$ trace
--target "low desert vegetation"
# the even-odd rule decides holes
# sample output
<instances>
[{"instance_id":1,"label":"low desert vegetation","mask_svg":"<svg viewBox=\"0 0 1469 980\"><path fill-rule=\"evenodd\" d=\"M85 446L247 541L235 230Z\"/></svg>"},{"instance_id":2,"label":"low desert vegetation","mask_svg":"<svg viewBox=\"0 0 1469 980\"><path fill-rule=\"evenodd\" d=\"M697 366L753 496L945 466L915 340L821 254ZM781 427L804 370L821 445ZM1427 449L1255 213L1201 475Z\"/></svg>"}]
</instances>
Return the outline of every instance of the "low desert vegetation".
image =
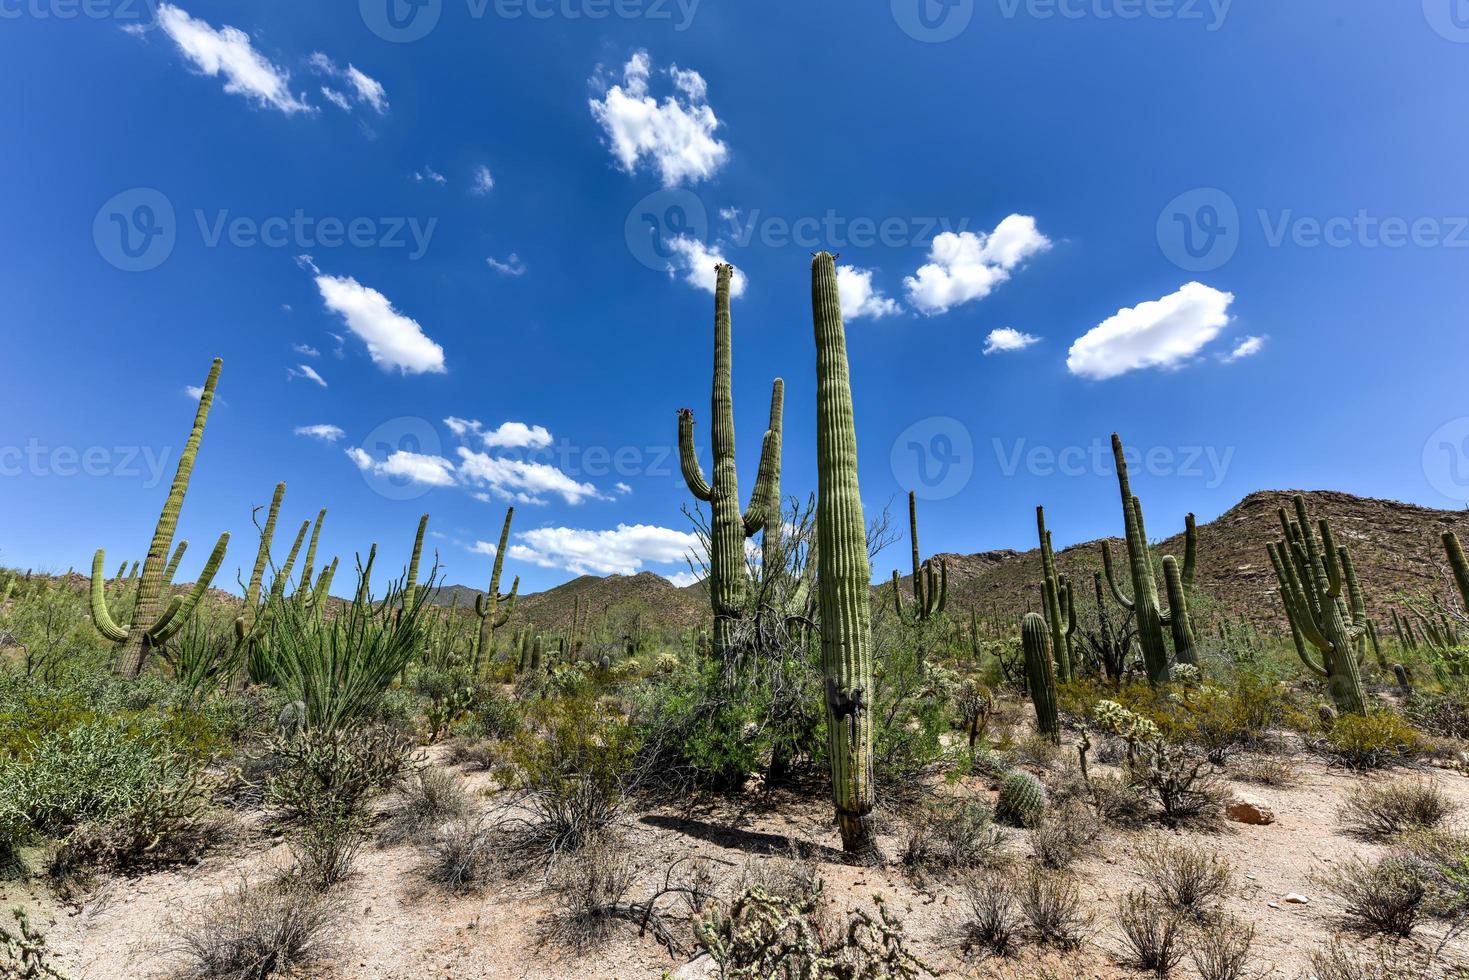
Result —
<instances>
[{"instance_id":1,"label":"low desert vegetation","mask_svg":"<svg viewBox=\"0 0 1469 980\"><path fill-rule=\"evenodd\" d=\"M668 965L705 956L723 978L913 978L941 973L960 947L994 958L997 970L1105 955L1113 967L1232 980L1257 976L1256 949L1278 922L1240 919L1239 900L1267 903L1241 859L1286 826L1221 829L1241 793L1265 797L1252 822L1270 824L1269 805L1337 786L1340 802L1311 809L1313 841L1331 838L1335 859L1315 872L1322 898L1301 903L1300 920L1347 936L1309 966L1324 980L1374 976L1362 936L1455 943L1469 912L1469 855L1454 777L1421 775L1428 762L1456 766L1469 703L1462 606L1414 594L1371 600L1431 621L1435 634L1371 622L1350 555L1298 497L1280 511L1280 540L1256 548L1275 570L1279 609L1248 621L1212 602L1195 575L1205 542L1189 517L1176 555L1152 554L1136 497L1123 510L1127 554L1065 555L1063 575L1042 517L1032 577L1043 610L1024 615L960 604L944 560L921 558L916 498L908 502L913 578L872 588L871 561L899 537L886 518L779 496L778 459L767 457L755 505L741 513L691 471L710 603L699 622L659 622L640 601L594 606L585 581L551 622L533 623L501 581L508 546L495 551L488 589L461 608L422 555L429 518L419 521L410 565L386 579L373 546L345 561L316 554L323 514L303 521L288 550L274 538L285 486L264 510L253 568L239 598L208 589L228 543L222 540L196 587L173 588L167 553L109 576L100 552L92 576L0 575L0 870L36 903L86 902L187 864L218 893L169 920L166 968L196 979L312 975L351 961L351 909L387 889L382 868L407 853L403 908L424 896L455 911L506 901L571 963L632 949ZM72 924L40 932L22 918L0 935L19 976L53 977L76 951ZM190 456L158 528L169 539L189 480ZM825 475L858 500L855 473L822 459ZM823 413L818 423L832 440L852 437L849 420ZM828 257L816 260L817 294L836 289ZM833 595L872 597L861 617ZM1129 491L1121 440L1115 445L1122 489ZM493 943L475 923L464 943ZM851 381L823 358L837 390ZM1451 571L1463 556L1445 541Z\"/></svg>"}]
</instances>

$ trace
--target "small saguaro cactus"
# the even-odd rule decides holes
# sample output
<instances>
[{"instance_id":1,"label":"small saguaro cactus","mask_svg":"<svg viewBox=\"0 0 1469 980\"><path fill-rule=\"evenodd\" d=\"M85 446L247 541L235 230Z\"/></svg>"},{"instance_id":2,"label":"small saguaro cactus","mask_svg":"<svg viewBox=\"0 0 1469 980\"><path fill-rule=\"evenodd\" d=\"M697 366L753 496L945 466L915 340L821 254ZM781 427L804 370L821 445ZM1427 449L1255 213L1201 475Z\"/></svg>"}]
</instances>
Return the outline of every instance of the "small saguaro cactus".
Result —
<instances>
[{"instance_id":1,"label":"small saguaro cactus","mask_svg":"<svg viewBox=\"0 0 1469 980\"><path fill-rule=\"evenodd\" d=\"M854 408L834 256L823 251L815 256L812 267L812 304L817 356L817 434L818 472L817 527L818 596L828 735L827 741L837 819L845 852L867 861L878 857L872 814L875 804L872 707L873 675L870 587L871 571L858 475Z\"/></svg>"},{"instance_id":2,"label":"small saguaro cactus","mask_svg":"<svg viewBox=\"0 0 1469 980\"><path fill-rule=\"evenodd\" d=\"M1469 614L1469 564L1456 533L1450 531L1443 534L1443 541L1450 563L1454 579L1459 592L1464 612Z\"/></svg>"},{"instance_id":3,"label":"small saguaro cactus","mask_svg":"<svg viewBox=\"0 0 1469 980\"><path fill-rule=\"evenodd\" d=\"M772 394L771 429L765 433L755 487L748 510L741 511L736 469L732 382L732 357L730 295L733 267L722 263L716 267L714 362L711 405L711 446L714 470L712 483L703 475L694 441L694 418L691 409L681 409L677 417L681 468L686 484L696 500L710 504L708 585L714 619L714 656L722 657L730 645L734 623L742 616L748 576L744 547L745 539L763 530L768 538L779 530L780 500L771 500L771 487L779 487L781 405L783 401L783 381L776 379Z\"/></svg>"},{"instance_id":4,"label":"small saguaro cactus","mask_svg":"<svg viewBox=\"0 0 1469 980\"><path fill-rule=\"evenodd\" d=\"M1319 520L1320 543L1313 532L1304 499L1298 494L1293 501L1297 519L1293 520L1283 507L1279 513L1284 539L1267 546L1279 582L1282 601L1293 629L1320 655L1314 660L1304 645L1297 650L1304 665L1327 681L1328 692L1340 713L1365 714L1366 706L1359 669L1366 655L1367 612L1348 548L1337 546L1329 521Z\"/></svg>"},{"instance_id":5,"label":"small saguaro cactus","mask_svg":"<svg viewBox=\"0 0 1469 980\"><path fill-rule=\"evenodd\" d=\"M167 643L183 626L209 588L224 558L230 535L223 532L190 593L172 597L165 607L165 593L172 581L165 575L181 509L222 368L222 359L215 359L202 390L192 430L181 454L176 472L158 521L143 566L129 625L118 626L108 610L105 586L105 551L98 548L93 561L91 588L91 610L95 626L106 640L119 644L113 663L114 674L125 679L135 679L141 672L152 649Z\"/></svg>"},{"instance_id":6,"label":"small saguaro cactus","mask_svg":"<svg viewBox=\"0 0 1469 980\"><path fill-rule=\"evenodd\" d=\"M1050 530L1046 528L1044 506L1037 506L1037 523L1043 574L1042 592L1045 620L1050 629L1057 675L1063 683L1072 679L1074 639L1077 628L1074 599L1070 582L1057 572Z\"/></svg>"},{"instance_id":7,"label":"small saguaro cactus","mask_svg":"<svg viewBox=\"0 0 1469 980\"><path fill-rule=\"evenodd\" d=\"M514 507L508 508L496 551L488 591L476 597L474 611L480 622L478 636L473 659L473 671L478 674L483 664L487 663L493 649L494 631L508 622L516 602L520 580L515 578L508 598L498 592L514 511ZM506 602L502 612L500 608L501 602Z\"/></svg>"},{"instance_id":8,"label":"small saguaro cactus","mask_svg":"<svg viewBox=\"0 0 1469 980\"><path fill-rule=\"evenodd\" d=\"M534 638L531 645L529 668L530 672L537 673L541 671L543 656L543 639L538 633Z\"/></svg>"},{"instance_id":9,"label":"small saguaro cactus","mask_svg":"<svg viewBox=\"0 0 1469 980\"><path fill-rule=\"evenodd\" d=\"M898 616L908 625L917 625L928 621L944 611L947 599L947 564L941 560L935 559L922 560L920 554L915 493L910 491L908 497L912 561L913 599L911 605L906 605L899 586L899 572L895 569L892 574L894 599Z\"/></svg>"},{"instance_id":10,"label":"small saguaro cactus","mask_svg":"<svg viewBox=\"0 0 1469 980\"><path fill-rule=\"evenodd\" d=\"M1053 741L1059 741L1060 729L1057 711L1057 704L1052 652L1050 648L1051 632L1044 618L1035 612L1024 616L1022 627L1022 641L1028 685L1036 714L1038 731Z\"/></svg>"},{"instance_id":11,"label":"small saguaro cactus","mask_svg":"<svg viewBox=\"0 0 1469 980\"><path fill-rule=\"evenodd\" d=\"M1139 644L1142 650L1149 681L1155 685L1167 682L1170 678L1168 646L1164 634L1164 627L1172 627L1176 658L1183 663L1194 663L1196 659L1192 628L1187 611L1186 590L1193 586L1196 564L1197 536L1194 515L1186 516L1185 555L1181 572L1170 582L1165 561L1165 586L1170 588L1170 608L1164 611L1159 604L1157 587L1140 500L1132 494L1122 441L1114 432L1112 444L1124 516L1125 533L1133 595L1130 600L1118 586L1108 542L1102 543L1104 573L1114 599L1127 610L1134 612Z\"/></svg>"},{"instance_id":12,"label":"small saguaro cactus","mask_svg":"<svg viewBox=\"0 0 1469 980\"><path fill-rule=\"evenodd\" d=\"M418 585L418 573L424 538L430 515L424 513L419 521L407 573L402 602L405 612L417 607L423 598L423 592Z\"/></svg>"}]
</instances>

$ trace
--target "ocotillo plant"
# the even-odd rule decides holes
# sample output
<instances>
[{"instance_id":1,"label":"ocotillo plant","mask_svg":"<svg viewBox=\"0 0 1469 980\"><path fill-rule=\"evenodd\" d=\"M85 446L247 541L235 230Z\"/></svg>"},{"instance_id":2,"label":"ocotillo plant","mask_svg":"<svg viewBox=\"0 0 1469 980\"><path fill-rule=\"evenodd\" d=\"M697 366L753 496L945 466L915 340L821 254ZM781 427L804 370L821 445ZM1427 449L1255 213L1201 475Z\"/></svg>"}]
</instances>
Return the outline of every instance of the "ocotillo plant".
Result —
<instances>
[{"instance_id":1,"label":"ocotillo plant","mask_svg":"<svg viewBox=\"0 0 1469 980\"><path fill-rule=\"evenodd\" d=\"M107 640L121 645L114 656L114 672L125 680L138 677L152 649L165 643L181 629L209 587L223 560L229 539L228 531L221 535L193 589L185 595L173 597L165 608L164 594L171 584L165 573L180 513L222 367L222 359L215 359L202 390L192 430L180 456L178 467L158 521L143 566L129 625L118 626L108 611L105 590L105 551L99 548L93 559L91 602L94 625Z\"/></svg>"},{"instance_id":2,"label":"ocotillo plant","mask_svg":"<svg viewBox=\"0 0 1469 980\"><path fill-rule=\"evenodd\" d=\"M744 539L780 520L779 501L770 501L770 487L778 480L780 438L775 431L766 431L755 488L749 508L741 512L736 470L732 388L732 360L730 294L733 267L725 263L716 267L714 362L711 405L711 448L714 468L712 484L703 475L694 443L692 410L679 410L678 429L681 469L689 489L695 498L710 505L708 585L714 619L714 655L722 657L729 648L735 622L741 617L748 583L744 551ZM772 422L781 421L774 404L783 398L783 385L777 380L772 399Z\"/></svg>"},{"instance_id":3,"label":"ocotillo plant","mask_svg":"<svg viewBox=\"0 0 1469 980\"><path fill-rule=\"evenodd\" d=\"M812 267L812 303L817 356L817 428L818 472L817 529L818 593L829 752L836 814L845 852L870 861L877 856L872 814L875 803L871 694L874 690L870 617L870 564L859 483L853 402L834 256L824 251L815 256Z\"/></svg>"},{"instance_id":4,"label":"ocotillo plant","mask_svg":"<svg viewBox=\"0 0 1469 980\"><path fill-rule=\"evenodd\" d=\"M1348 548L1337 546L1328 520L1319 520L1320 544L1312 528L1304 499L1298 494L1294 499L1296 518L1293 522L1284 507L1279 512L1284 538L1267 547L1279 581L1282 601L1292 626L1319 654L1318 662L1303 647L1298 651L1305 666L1326 680L1329 693L1341 713L1365 714L1366 703L1361 684L1360 665L1365 656L1366 609Z\"/></svg>"},{"instance_id":5,"label":"ocotillo plant","mask_svg":"<svg viewBox=\"0 0 1469 980\"><path fill-rule=\"evenodd\" d=\"M910 491L908 497L912 562L913 598L911 605L906 605L899 587L899 572L895 569L892 574L894 599L897 615L907 624L916 625L930 621L944 610L947 599L947 566L945 562L935 559L921 560L920 555L915 493Z\"/></svg>"},{"instance_id":6,"label":"ocotillo plant","mask_svg":"<svg viewBox=\"0 0 1469 980\"><path fill-rule=\"evenodd\" d=\"M1070 681L1073 673L1073 662L1074 637L1077 627L1074 602L1070 583L1058 573L1055 562L1051 534L1046 526L1044 506L1037 506L1037 523L1043 571L1042 593L1045 619L1051 632L1051 641L1056 662L1056 673L1062 682Z\"/></svg>"},{"instance_id":7,"label":"ocotillo plant","mask_svg":"<svg viewBox=\"0 0 1469 980\"><path fill-rule=\"evenodd\" d=\"M474 611L480 622L477 641L473 659L473 670L477 675L483 664L488 662L493 649L494 631L505 624L513 612L518 593L519 577L515 578L508 598L498 592L514 511L514 507L508 508L496 551L488 591L476 597ZM503 601L505 605L502 612L499 605Z\"/></svg>"},{"instance_id":8,"label":"ocotillo plant","mask_svg":"<svg viewBox=\"0 0 1469 980\"><path fill-rule=\"evenodd\" d=\"M1176 654L1180 662L1193 663L1195 658L1191 624L1188 619L1185 590L1193 586L1196 560L1196 532L1194 515L1186 516L1185 555L1183 567L1177 579L1178 592L1170 597L1170 604L1177 602L1180 615L1175 617L1173 608L1164 611L1159 604L1157 587L1140 500L1132 494L1121 438L1113 433L1112 444L1122 504L1133 597L1128 599L1118 585L1108 543L1102 542L1104 572L1114 599L1133 614L1150 684L1161 684L1170 679L1168 646L1164 634L1164 626L1173 626Z\"/></svg>"},{"instance_id":9,"label":"ocotillo plant","mask_svg":"<svg viewBox=\"0 0 1469 980\"><path fill-rule=\"evenodd\" d=\"M1022 641L1029 689L1036 713L1038 731L1053 741L1059 741L1059 732L1053 655L1050 648L1052 631L1041 614L1031 613L1024 617L1022 625Z\"/></svg>"}]
</instances>

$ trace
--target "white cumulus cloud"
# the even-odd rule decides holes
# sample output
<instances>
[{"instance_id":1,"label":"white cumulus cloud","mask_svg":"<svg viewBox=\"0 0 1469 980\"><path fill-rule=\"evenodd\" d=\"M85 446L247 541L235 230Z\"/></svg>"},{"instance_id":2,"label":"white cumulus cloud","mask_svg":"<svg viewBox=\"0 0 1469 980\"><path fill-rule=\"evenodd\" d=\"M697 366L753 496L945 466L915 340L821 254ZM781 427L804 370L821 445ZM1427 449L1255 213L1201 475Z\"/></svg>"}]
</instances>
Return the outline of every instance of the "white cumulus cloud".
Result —
<instances>
[{"instance_id":1,"label":"white cumulus cloud","mask_svg":"<svg viewBox=\"0 0 1469 980\"><path fill-rule=\"evenodd\" d=\"M315 424L295 427L294 433L299 436L318 439L325 442L332 443L344 437L345 433L343 429L335 425L329 424Z\"/></svg>"},{"instance_id":2,"label":"white cumulus cloud","mask_svg":"<svg viewBox=\"0 0 1469 980\"><path fill-rule=\"evenodd\" d=\"M323 274L313 268L316 284L327 308L341 316L347 327L364 342L374 363L386 370L397 370L405 374L445 373L444 349L427 336L418 322L396 310L383 294L351 278Z\"/></svg>"},{"instance_id":3,"label":"white cumulus cloud","mask_svg":"<svg viewBox=\"0 0 1469 980\"><path fill-rule=\"evenodd\" d=\"M1070 349L1067 364L1072 374L1095 380L1107 380L1138 369L1177 367L1191 359L1206 345L1215 339L1230 321L1228 310L1235 298L1233 294L1217 290L1197 282L1190 282L1169 296L1119 311L1076 340Z\"/></svg>"},{"instance_id":4,"label":"white cumulus cloud","mask_svg":"<svg viewBox=\"0 0 1469 980\"><path fill-rule=\"evenodd\" d=\"M911 304L926 315L939 314L959 305L987 297L995 288L1009 279L1013 271L1027 259L1049 248L1051 241L1038 230L1035 217L1012 214L999 223L993 232L944 232L934 237L927 262L912 276L903 281Z\"/></svg>"},{"instance_id":5,"label":"white cumulus cloud","mask_svg":"<svg viewBox=\"0 0 1469 980\"><path fill-rule=\"evenodd\" d=\"M162 3L157 7L157 23L198 71L210 77L223 77L225 92L243 96L263 107L273 108L287 114L315 111L313 107L290 91L290 73L255 50L248 35L239 29L229 26L216 29L204 20L194 18L174 4Z\"/></svg>"},{"instance_id":6,"label":"white cumulus cloud","mask_svg":"<svg viewBox=\"0 0 1469 980\"><path fill-rule=\"evenodd\" d=\"M986 345L982 353L987 356L999 352L1009 352L1022 350L1039 342L1041 338L1009 327L994 329L986 336Z\"/></svg>"},{"instance_id":7,"label":"white cumulus cloud","mask_svg":"<svg viewBox=\"0 0 1469 980\"><path fill-rule=\"evenodd\" d=\"M613 530L590 530L562 527L534 529L517 535L521 542L510 549L510 557L546 567L565 570L577 574L608 574L631 575L641 570L645 564L667 565L684 562L687 556L699 550L699 540L696 534L656 526L620 524Z\"/></svg>"},{"instance_id":8,"label":"white cumulus cloud","mask_svg":"<svg viewBox=\"0 0 1469 980\"><path fill-rule=\"evenodd\" d=\"M694 237L680 235L669 240L668 244L673 254L668 269L671 276L682 274L684 281L688 284L713 294L716 288L716 265L728 263L719 247L711 247ZM730 291L733 298L743 295L748 281L743 272L736 268L731 279Z\"/></svg>"},{"instance_id":9,"label":"white cumulus cloud","mask_svg":"<svg viewBox=\"0 0 1469 980\"><path fill-rule=\"evenodd\" d=\"M846 321L865 317L880 318L900 313L902 308L900 303L882 294L873 284L874 271L848 266L839 266L836 271L842 316Z\"/></svg>"},{"instance_id":10,"label":"white cumulus cloud","mask_svg":"<svg viewBox=\"0 0 1469 980\"><path fill-rule=\"evenodd\" d=\"M614 157L625 172L633 174L644 161L659 173L665 187L697 182L712 177L728 159L728 147L714 135L721 123L707 100L707 84L699 72L671 67L667 72L675 91L659 101L650 93L652 62L647 50L638 50L623 68L621 83L610 83L599 74L592 82L606 90L602 98L589 100L592 115L603 129Z\"/></svg>"},{"instance_id":11,"label":"white cumulus cloud","mask_svg":"<svg viewBox=\"0 0 1469 980\"><path fill-rule=\"evenodd\" d=\"M501 499L532 505L544 504L548 495L558 496L566 503L576 505L601 496L593 484L577 481L553 465L533 461L496 457L459 446L458 474L469 485L485 488Z\"/></svg>"},{"instance_id":12,"label":"white cumulus cloud","mask_svg":"<svg viewBox=\"0 0 1469 980\"><path fill-rule=\"evenodd\" d=\"M451 486L455 484L454 463L442 457L397 450L383 460L376 460L366 451L359 447L351 447L345 451L349 458L363 471L383 476L404 478L414 483L437 487Z\"/></svg>"}]
</instances>

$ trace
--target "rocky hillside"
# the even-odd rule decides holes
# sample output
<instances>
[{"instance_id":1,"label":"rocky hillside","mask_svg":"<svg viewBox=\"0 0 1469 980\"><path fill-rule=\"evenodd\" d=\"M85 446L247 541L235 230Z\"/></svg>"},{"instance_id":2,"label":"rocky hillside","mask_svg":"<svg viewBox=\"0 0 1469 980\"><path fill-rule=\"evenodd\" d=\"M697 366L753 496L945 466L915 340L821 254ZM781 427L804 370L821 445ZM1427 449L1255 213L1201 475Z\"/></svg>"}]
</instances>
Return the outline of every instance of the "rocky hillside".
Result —
<instances>
[{"instance_id":1,"label":"rocky hillside","mask_svg":"<svg viewBox=\"0 0 1469 980\"><path fill-rule=\"evenodd\" d=\"M1361 498L1333 491L1305 492L1312 517L1330 519L1341 543L1349 545L1373 615L1384 620L1395 598L1405 593L1450 594L1439 535L1453 528L1469 541L1469 512L1436 510L1392 501ZM1252 494L1214 521L1199 525L1198 610L1201 615L1242 615L1263 626L1282 626L1274 576L1264 546L1279 537L1277 508L1288 504L1295 491L1264 491ZM512 626L532 623L549 632L569 624L576 598L599 616L606 610L637 607L664 629L681 630L707 618L707 593L701 584L681 589L651 572L632 576L583 576L548 591L521 597ZM986 615L1017 616L1038 607L1039 552L1006 550L968 555L943 555L950 568L950 614L959 615L971 607ZM1099 541L1070 546L1056 556L1061 570L1082 585L1079 610L1086 616L1094 605L1092 575L1101 568ZM438 601L448 604L456 593L467 607L478 591L457 585L442 590ZM1182 554L1182 533L1158 543L1154 554ZM1114 540L1115 554L1124 554L1121 540Z\"/></svg>"}]
</instances>

